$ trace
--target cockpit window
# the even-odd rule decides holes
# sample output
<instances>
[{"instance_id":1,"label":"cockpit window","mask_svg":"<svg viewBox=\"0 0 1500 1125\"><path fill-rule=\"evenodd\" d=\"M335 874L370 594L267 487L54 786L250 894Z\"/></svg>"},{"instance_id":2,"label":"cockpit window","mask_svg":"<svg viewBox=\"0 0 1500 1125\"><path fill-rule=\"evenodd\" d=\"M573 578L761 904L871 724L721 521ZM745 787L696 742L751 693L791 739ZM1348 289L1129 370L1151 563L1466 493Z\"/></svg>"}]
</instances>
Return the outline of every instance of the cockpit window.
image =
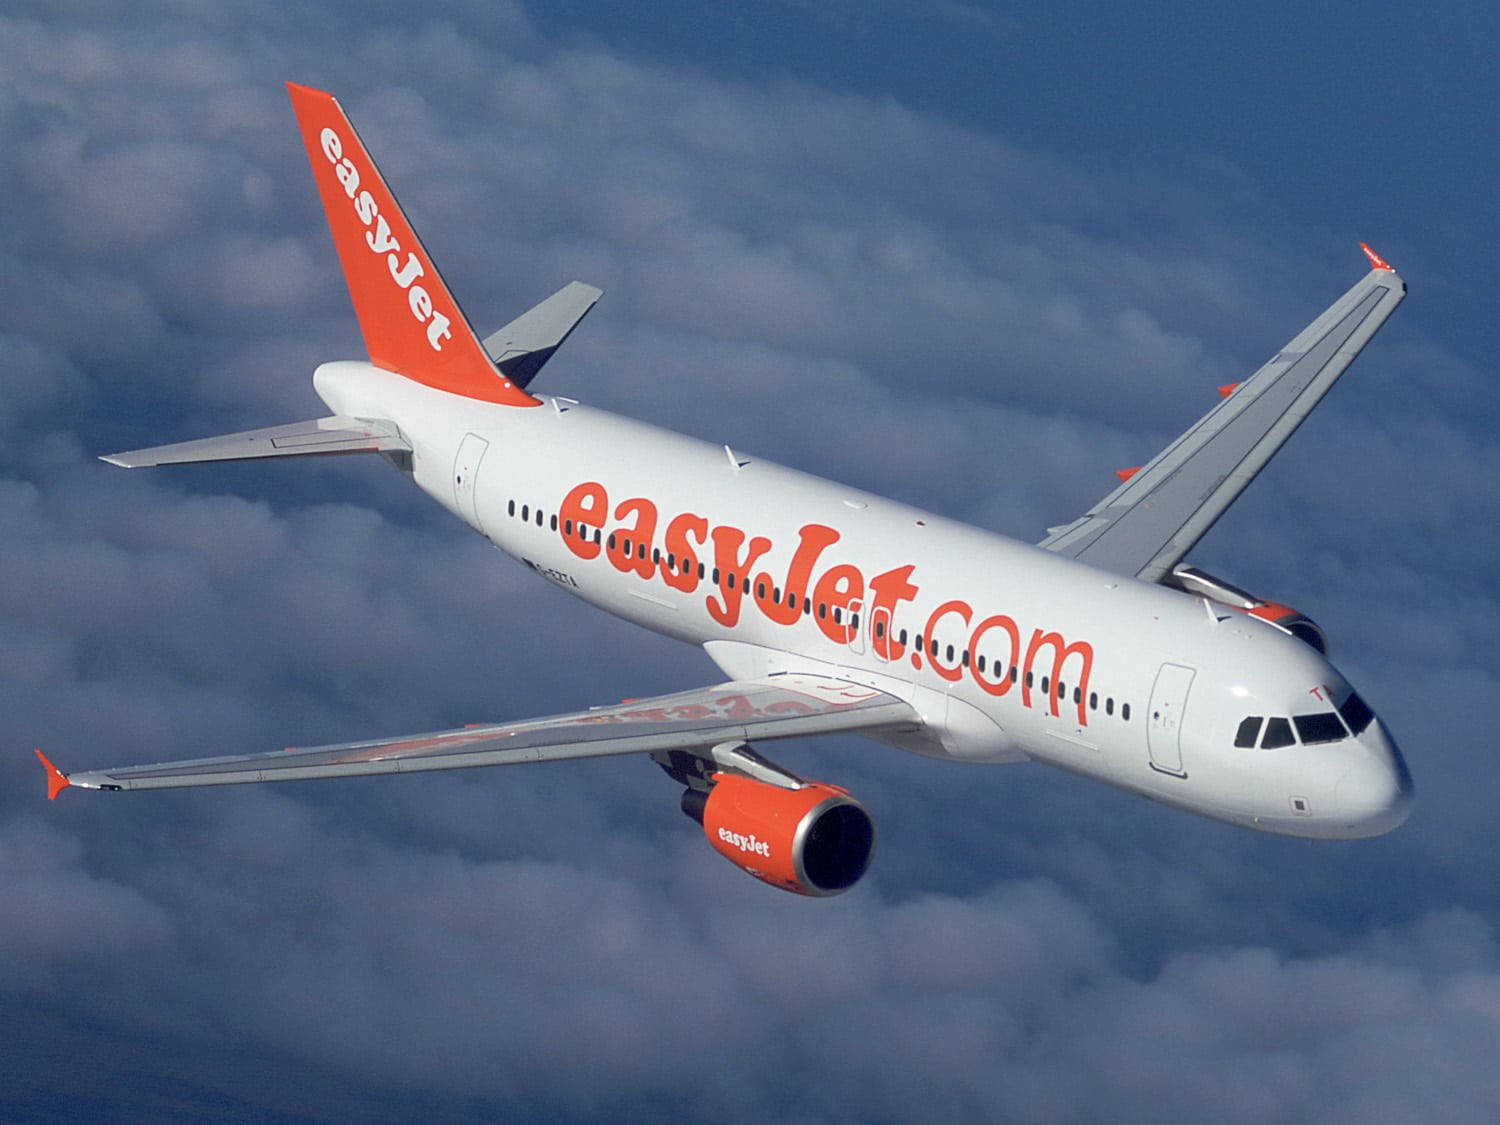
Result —
<instances>
[{"instance_id":1,"label":"cockpit window","mask_svg":"<svg viewBox=\"0 0 1500 1125\"><path fill-rule=\"evenodd\" d=\"M1339 707L1339 711L1352 733L1357 736L1362 734L1374 718L1374 714L1357 693L1351 692L1347 699Z\"/></svg>"},{"instance_id":2,"label":"cockpit window","mask_svg":"<svg viewBox=\"0 0 1500 1125\"><path fill-rule=\"evenodd\" d=\"M1251 748L1255 746L1264 718L1260 716L1252 716L1243 719L1239 725L1234 742L1235 747L1242 748Z\"/></svg>"},{"instance_id":3,"label":"cockpit window","mask_svg":"<svg viewBox=\"0 0 1500 1125\"><path fill-rule=\"evenodd\" d=\"M1335 742L1347 737L1346 729L1336 714L1332 712L1293 716L1293 721L1303 744L1311 744Z\"/></svg>"},{"instance_id":4,"label":"cockpit window","mask_svg":"<svg viewBox=\"0 0 1500 1125\"><path fill-rule=\"evenodd\" d=\"M1295 744L1295 740L1289 720L1281 717L1272 717L1267 722L1261 748L1276 749Z\"/></svg>"}]
</instances>

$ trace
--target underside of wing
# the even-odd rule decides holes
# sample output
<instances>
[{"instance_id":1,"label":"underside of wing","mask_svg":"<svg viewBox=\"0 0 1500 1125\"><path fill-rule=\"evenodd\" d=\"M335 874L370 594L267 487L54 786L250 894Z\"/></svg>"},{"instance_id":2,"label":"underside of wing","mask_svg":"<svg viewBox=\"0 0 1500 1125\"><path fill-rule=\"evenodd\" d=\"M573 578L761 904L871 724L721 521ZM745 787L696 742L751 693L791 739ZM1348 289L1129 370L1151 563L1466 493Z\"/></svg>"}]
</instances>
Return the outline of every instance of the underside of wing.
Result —
<instances>
[{"instance_id":1,"label":"underside of wing","mask_svg":"<svg viewBox=\"0 0 1500 1125\"><path fill-rule=\"evenodd\" d=\"M264 753L61 774L48 765L51 796L68 786L112 791L324 778L512 764L634 753L708 752L725 744L853 731L913 728L920 721L910 705L886 693L832 678L784 674L757 681L734 682L565 715L501 724L484 724L418 735Z\"/></svg>"},{"instance_id":2,"label":"underside of wing","mask_svg":"<svg viewBox=\"0 0 1500 1125\"><path fill-rule=\"evenodd\" d=\"M1123 471L1124 482L1081 518L1050 531L1041 547L1115 572L1157 583L1167 576L1289 438L1404 297L1406 286L1397 273L1367 249L1375 268L1246 381L1226 391L1224 400L1140 469Z\"/></svg>"},{"instance_id":3,"label":"underside of wing","mask_svg":"<svg viewBox=\"0 0 1500 1125\"><path fill-rule=\"evenodd\" d=\"M100 458L108 463L127 468L282 457L298 457L377 452L394 453L410 452L411 448L393 423L382 420L335 416L108 455Z\"/></svg>"}]
</instances>

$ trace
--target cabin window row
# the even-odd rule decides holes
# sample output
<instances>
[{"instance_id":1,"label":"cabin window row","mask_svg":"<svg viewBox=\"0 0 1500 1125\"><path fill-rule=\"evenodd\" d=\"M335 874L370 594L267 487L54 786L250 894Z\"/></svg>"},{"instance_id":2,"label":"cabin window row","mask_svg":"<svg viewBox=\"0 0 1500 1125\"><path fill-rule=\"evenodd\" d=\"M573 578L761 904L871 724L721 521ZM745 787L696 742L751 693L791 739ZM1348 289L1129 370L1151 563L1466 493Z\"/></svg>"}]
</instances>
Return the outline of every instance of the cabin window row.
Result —
<instances>
[{"instance_id":1,"label":"cabin window row","mask_svg":"<svg viewBox=\"0 0 1500 1125\"><path fill-rule=\"evenodd\" d=\"M545 515L543 509L511 499L507 505L507 515L557 532L559 526L557 514ZM710 568L702 561L697 561L697 579L725 585L728 590L749 589L749 577L731 572L723 576L719 567ZM800 610L805 617L816 612L818 619L843 624L844 608L820 602L815 604L809 596L801 595ZM648 557L648 545L611 532L606 541L609 550L644 560ZM927 653L936 660L941 649L950 665L958 655L962 668L970 668L971 654L967 647L960 652L950 643L944 648L936 638L928 638ZM566 518L561 527L563 535L597 543L604 541L602 530ZM669 551L665 557L666 569L672 573L686 573L694 565L685 557L680 561ZM996 660L992 665L1014 684L1018 682L1019 671L1016 666L1003 667L1003 662ZM783 605L783 590L773 585L769 590L772 604ZM848 629L856 634L860 627L860 613L849 613ZM903 627L896 635L896 643L904 650L908 641L908 631ZM981 674L986 673L987 659L982 653L975 658L975 668ZM788 590L785 594L785 603L799 609L799 595ZM874 627L875 637L884 639L887 632L885 621L877 621ZM1115 715L1115 699L1107 696L1104 702L1105 715ZM652 547L649 551L653 564L662 564L661 549ZM763 599L767 596L767 583L756 583L756 597ZM1130 720L1130 704L1122 703L1119 714L1124 722ZM1089 698L1089 710L1099 710L1099 695L1091 692ZM1043 675L1039 687L1044 696L1049 695L1049 677ZM1081 688L1075 687L1071 698L1075 705L1081 702ZM1033 672L1026 673L1026 688L1035 688ZM1058 697L1067 698L1066 684L1058 682ZM923 649L923 636L918 632L914 645L919 651Z\"/></svg>"}]
</instances>

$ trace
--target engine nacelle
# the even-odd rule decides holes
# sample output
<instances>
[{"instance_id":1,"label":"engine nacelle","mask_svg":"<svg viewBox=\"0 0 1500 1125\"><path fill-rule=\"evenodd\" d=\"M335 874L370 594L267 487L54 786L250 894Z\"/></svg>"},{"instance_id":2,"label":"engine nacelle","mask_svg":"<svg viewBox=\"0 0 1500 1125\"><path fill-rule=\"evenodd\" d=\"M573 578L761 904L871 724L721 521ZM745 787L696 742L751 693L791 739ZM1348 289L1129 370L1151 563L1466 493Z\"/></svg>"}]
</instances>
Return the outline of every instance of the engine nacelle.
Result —
<instances>
[{"instance_id":1,"label":"engine nacelle","mask_svg":"<svg viewBox=\"0 0 1500 1125\"><path fill-rule=\"evenodd\" d=\"M1325 655L1329 652L1326 635L1318 624L1304 614L1284 604L1266 601L1244 591L1195 567L1180 564L1172 570L1172 584L1185 591L1256 617L1297 638Z\"/></svg>"},{"instance_id":2,"label":"engine nacelle","mask_svg":"<svg viewBox=\"0 0 1500 1125\"><path fill-rule=\"evenodd\" d=\"M797 788L784 788L732 773L715 773L710 791L687 789L682 796L683 812L701 823L710 846L743 870L770 885L805 895L823 897L841 893L852 887L867 871L874 851L875 831L867 811L842 788L812 781Z\"/></svg>"}]
</instances>

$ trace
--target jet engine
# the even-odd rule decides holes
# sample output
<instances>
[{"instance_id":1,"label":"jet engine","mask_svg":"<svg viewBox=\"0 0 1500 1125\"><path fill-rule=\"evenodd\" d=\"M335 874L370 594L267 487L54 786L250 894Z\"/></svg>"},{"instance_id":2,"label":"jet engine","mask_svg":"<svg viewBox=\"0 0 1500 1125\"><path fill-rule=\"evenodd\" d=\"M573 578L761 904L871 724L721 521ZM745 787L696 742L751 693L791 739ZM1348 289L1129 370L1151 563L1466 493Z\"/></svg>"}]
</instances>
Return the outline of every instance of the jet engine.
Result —
<instances>
[{"instance_id":1,"label":"jet engine","mask_svg":"<svg viewBox=\"0 0 1500 1125\"><path fill-rule=\"evenodd\" d=\"M1197 568L1179 564L1172 571L1172 584L1185 591L1256 617L1297 638L1324 655L1328 653L1327 637L1320 626L1304 614L1286 605L1258 598Z\"/></svg>"},{"instance_id":2,"label":"jet engine","mask_svg":"<svg viewBox=\"0 0 1500 1125\"><path fill-rule=\"evenodd\" d=\"M805 782L795 789L767 783L737 774L722 772L711 774L712 787L706 792L689 787L682 796L682 810L702 825L710 846L752 876L775 887L810 896L823 897L841 893L852 887L867 871L874 850L875 834L873 822L865 809L842 788L818 782Z\"/></svg>"}]
</instances>

